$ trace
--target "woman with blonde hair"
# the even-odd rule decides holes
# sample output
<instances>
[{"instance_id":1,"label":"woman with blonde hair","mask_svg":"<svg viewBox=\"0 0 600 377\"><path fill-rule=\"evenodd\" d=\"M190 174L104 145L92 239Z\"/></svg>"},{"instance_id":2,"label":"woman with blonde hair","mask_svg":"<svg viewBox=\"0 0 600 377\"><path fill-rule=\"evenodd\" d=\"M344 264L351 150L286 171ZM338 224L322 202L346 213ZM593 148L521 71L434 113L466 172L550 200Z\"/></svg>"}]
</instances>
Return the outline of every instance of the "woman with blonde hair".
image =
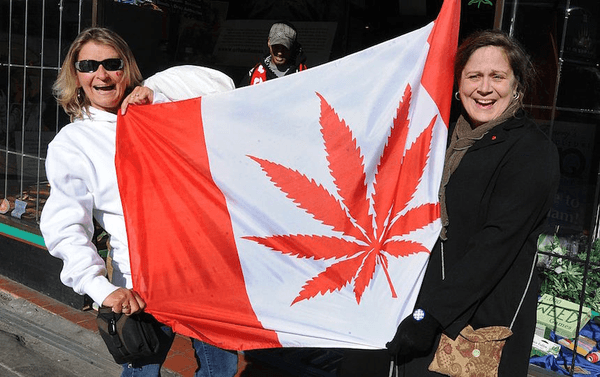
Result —
<instances>
[{"instance_id":1,"label":"woman with blonde hair","mask_svg":"<svg viewBox=\"0 0 600 377\"><path fill-rule=\"evenodd\" d=\"M52 190L42 212L40 227L49 252L64 262L60 280L79 294L88 294L98 305L111 308L113 312L128 315L141 312L147 307L142 297L133 289L127 235L116 175L115 158L117 111L125 113L127 106L153 103L157 95L149 88L141 86L142 77L130 48L118 34L106 28L89 28L80 33L71 46L53 88L56 99L73 121L61 129L49 145L46 161L46 174ZM194 339L193 343L200 366L195 375L205 377L215 376L232 377L237 371L237 354L210 345ZM161 326L160 351L155 355L124 364L122 376L160 376L160 370L174 339L174 334L168 326ZM94 218L110 236L111 276L107 276L108 269L92 242L94 231Z\"/></svg>"},{"instance_id":2,"label":"woman with blonde hair","mask_svg":"<svg viewBox=\"0 0 600 377\"><path fill-rule=\"evenodd\" d=\"M99 45L109 46L115 51L118 59L112 59L113 64L118 64L118 66L110 66L111 62L107 62L108 68L103 64L104 69L108 71L119 66L121 69L114 71L122 71L122 76L127 84L125 92L129 92L134 88L142 85L143 78L132 52L126 42L117 34L108 29L102 28L90 28L83 31L72 44L66 56L58 76L53 86L53 91L58 102L70 117L71 121L82 118L84 112L89 115L90 98L86 96L85 90L78 83L76 62L79 54L83 47L89 42ZM90 67L86 66L88 72L94 66L98 67L97 63L90 63ZM134 103L142 103L138 94L137 99Z\"/></svg>"}]
</instances>

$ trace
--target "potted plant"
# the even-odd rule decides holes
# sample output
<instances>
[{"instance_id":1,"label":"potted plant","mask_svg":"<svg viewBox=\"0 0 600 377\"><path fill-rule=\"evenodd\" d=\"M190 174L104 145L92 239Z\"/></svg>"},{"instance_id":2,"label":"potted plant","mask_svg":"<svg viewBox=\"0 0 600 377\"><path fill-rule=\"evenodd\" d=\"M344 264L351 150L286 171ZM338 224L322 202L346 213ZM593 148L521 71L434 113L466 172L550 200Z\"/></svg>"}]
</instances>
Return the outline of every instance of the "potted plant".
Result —
<instances>
[{"instance_id":1,"label":"potted plant","mask_svg":"<svg viewBox=\"0 0 600 377\"><path fill-rule=\"evenodd\" d=\"M586 236L565 238L559 238L556 234L552 235L541 234L538 240L538 248L540 252L537 266L540 273L541 283L540 296L546 293L576 303L581 303L597 312L600 308L600 275L598 271L600 267L600 238L595 240L592 244L586 281L585 296L582 303L581 296L583 285L584 270L587 256L587 243Z\"/></svg>"}]
</instances>

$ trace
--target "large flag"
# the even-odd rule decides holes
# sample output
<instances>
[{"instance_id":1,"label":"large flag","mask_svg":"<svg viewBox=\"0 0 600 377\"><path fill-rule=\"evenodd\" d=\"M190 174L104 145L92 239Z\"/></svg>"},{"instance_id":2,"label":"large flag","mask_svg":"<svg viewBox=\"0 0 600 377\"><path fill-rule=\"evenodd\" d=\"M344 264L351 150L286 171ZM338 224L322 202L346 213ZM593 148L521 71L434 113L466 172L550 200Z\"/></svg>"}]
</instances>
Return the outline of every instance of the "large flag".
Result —
<instances>
[{"instance_id":1,"label":"large flag","mask_svg":"<svg viewBox=\"0 0 600 377\"><path fill-rule=\"evenodd\" d=\"M392 337L399 322L412 311L430 252L440 232L438 192L443 164L453 80L453 61L457 42L460 6L458 0L446 0L437 19L423 28L336 61L258 85L181 101L130 108L126 116L119 116L116 164L128 235L134 288L144 297L149 312L178 332L223 348L237 350L276 347L320 347L383 348Z\"/></svg>"}]
</instances>

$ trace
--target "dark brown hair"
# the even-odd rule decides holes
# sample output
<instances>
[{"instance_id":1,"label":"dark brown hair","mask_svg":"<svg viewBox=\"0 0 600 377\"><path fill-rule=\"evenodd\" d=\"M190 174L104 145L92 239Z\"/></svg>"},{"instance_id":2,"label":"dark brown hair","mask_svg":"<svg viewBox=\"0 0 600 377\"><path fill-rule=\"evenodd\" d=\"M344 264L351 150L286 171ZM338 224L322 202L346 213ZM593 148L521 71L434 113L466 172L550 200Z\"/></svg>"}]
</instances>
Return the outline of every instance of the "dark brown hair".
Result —
<instances>
[{"instance_id":1,"label":"dark brown hair","mask_svg":"<svg viewBox=\"0 0 600 377\"><path fill-rule=\"evenodd\" d=\"M454 68L454 77L456 88L461 76L464 68L471 56L477 49L488 46L495 46L503 49L507 57L516 80L517 85L516 89L522 99L529 89L534 79L535 70L529 56L518 42L501 30L486 30L476 32L470 35L462 42L457 51Z\"/></svg>"}]
</instances>

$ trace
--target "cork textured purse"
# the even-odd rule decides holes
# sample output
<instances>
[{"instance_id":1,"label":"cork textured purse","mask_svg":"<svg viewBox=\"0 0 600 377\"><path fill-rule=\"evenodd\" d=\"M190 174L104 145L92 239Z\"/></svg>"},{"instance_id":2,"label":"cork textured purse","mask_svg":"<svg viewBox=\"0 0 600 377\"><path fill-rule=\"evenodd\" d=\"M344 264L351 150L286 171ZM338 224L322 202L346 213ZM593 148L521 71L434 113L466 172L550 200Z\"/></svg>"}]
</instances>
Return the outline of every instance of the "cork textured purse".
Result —
<instances>
[{"instance_id":1,"label":"cork textured purse","mask_svg":"<svg viewBox=\"0 0 600 377\"><path fill-rule=\"evenodd\" d=\"M512 329L531 283L537 258L537 254L533 259L532 265L528 281L514 316L509 327L501 326L490 326L474 330L471 325L465 326L454 340L442 333L438 347L435 352L434 358L428 368L431 371L452 377L468 377L472 376L483 377L497 377L502 351L507 339L513 334ZM445 279L443 247L442 243L442 279Z\"/></svg>"},{"instance_id":2,"label":"cork textured purse","mask_svg":"<svg viewBox=\"0 0 600 377\"><path fill-rule=\"evenodd\" d=\"M428 369L432 371L453 377L470 376L475 375L479 377L497 377L499 364L503 347L507 338L511 336L512 332L508 327L500 326L494 326L486 327L475 330L468 324L454 340L444 334L442 334L438 347L435 353L434 358Z\"/></svg>"}]
</instances>

